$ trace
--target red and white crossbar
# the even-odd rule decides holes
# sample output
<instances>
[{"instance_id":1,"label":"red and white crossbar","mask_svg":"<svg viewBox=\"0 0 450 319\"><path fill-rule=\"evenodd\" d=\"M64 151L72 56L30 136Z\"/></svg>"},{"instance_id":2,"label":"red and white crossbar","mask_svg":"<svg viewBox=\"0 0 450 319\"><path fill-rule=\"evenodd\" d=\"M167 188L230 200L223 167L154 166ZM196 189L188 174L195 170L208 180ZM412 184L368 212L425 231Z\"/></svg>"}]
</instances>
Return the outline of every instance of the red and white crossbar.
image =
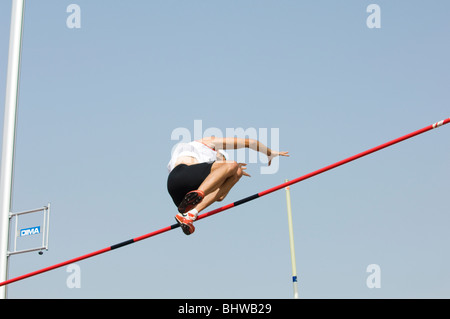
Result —
<instances>
[{"instance_id":1,"label":"red and white crossbar","mask_svg":"<svg viewBox=\"0 0 450 319\"><path fill-rule=\"evenodd\" d=\"M403 136L380 145L350 157L302 176L279 185L224 206L202 214L198 216L198 220L211 216L237 206L255 199L300 182L325 172L343 165L365 156L426 132L446 124L450 123L450 118L448 118ZM0 283L0 286L2 286L18 281L61 267L89 258L93 257L118 248L146 239L179 227L179 224L173 224L173 225L165 227L147 234L101 249L72 259L38 270L10 279Z\"/></svg>"}]
</instances>

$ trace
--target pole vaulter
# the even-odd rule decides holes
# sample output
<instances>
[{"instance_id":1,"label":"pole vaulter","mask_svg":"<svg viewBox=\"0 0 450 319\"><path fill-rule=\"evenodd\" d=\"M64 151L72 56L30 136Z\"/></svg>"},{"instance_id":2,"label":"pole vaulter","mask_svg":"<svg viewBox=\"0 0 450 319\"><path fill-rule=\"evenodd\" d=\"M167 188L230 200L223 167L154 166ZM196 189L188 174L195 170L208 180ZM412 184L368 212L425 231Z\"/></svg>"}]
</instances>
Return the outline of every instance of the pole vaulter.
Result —
<instances>
[{"instance_id":1,"label":"pole vaulter","mask_svg":"<svg viewBox=\"0 0 450 319\"><path fill-rule=\"evenodd\" d=\"M197 219L198 220L211 216L237 206L250 201L305 180L363 157L403 141L444 125L450 123L450 118L440 121L408 134L375 147L322 168L274 187L221 207L199 215ZM104 253L160 234L172 230L181 226L177 223L141 236L127 240L111 246L83 255L54 265L10 279L0 283L0 286L2 286L18 281L61 267L89 258L99 255Z\"/></svg>"}]
</instances>

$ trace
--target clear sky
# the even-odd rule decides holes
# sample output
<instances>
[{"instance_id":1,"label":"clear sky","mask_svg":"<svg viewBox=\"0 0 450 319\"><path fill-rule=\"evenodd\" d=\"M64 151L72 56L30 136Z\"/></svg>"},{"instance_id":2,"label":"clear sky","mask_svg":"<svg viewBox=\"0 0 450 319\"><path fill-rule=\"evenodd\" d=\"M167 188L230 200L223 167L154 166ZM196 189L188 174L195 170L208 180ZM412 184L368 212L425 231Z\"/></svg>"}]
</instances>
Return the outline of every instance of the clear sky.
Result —
<instances>
[{"instance_id":1,"label":"clear sky","mask_svg":"<svg viewBox=\"0 0 450 319\"><path fill-rule=\"evenodd\" d=\"M223 202L212 205L213 209L269 188L385 142L449 117L450 43L450 1L334 1L252 0L238 1L158 0L146 1L28 0L26 4L12 211L21 211L52 203L49 251L40 256L36 252L11 257L9 278L15 277L174 224L175 208L166 190L167 168L171 150L178 141L171 133L183 131L194 135L194 123L202 123L201 133L241 129L258 132L258 137L290 153L290 158L281 158L275 171L265 175L259 170L267 165L260 159L247 165L251 178L243 177ZM300 298L450 298L450 257L448 253L450 214L448 206L450 167L449 126L422 135L291 187L295 244ZM69 288L66 282L70 274L65 267L9 285L9 298L292 298L292 289L285 190L279 191L196 223L196 232L188 238L178 229L90 259L79 262L81 288ZM0 101L4 102L11 1L0 1ZM81 10L81 28L68 28L66 8L74 2ZM366 8L372 3L379 4L381 28L368 28ZM380 265L381 288L367 288L368 265Z\"/></svg>"}]
</instances>

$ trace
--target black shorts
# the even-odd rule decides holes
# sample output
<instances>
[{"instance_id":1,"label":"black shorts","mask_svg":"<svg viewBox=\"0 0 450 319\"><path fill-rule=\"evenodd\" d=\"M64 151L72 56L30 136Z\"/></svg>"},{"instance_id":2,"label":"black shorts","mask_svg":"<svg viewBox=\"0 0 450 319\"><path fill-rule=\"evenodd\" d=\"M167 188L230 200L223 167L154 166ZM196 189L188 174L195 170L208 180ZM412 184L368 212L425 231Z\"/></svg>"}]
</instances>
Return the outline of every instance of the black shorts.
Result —
<instances>
[{"instance_id":1,"label":"black shorts","mask_svg":"<svg viewBox=\"0 0 450 319\"><path fill-rule=\"evenodd\" d=\"M211 168L214 162L209 162L207 163L202 163L190 165L182 164L177 165L170 173L168 177L167 184L168 191L175 205L178 207L186 194L193 190L197 190L198 188L206 178L210 174Z\"/></svg>"}]
</instances>

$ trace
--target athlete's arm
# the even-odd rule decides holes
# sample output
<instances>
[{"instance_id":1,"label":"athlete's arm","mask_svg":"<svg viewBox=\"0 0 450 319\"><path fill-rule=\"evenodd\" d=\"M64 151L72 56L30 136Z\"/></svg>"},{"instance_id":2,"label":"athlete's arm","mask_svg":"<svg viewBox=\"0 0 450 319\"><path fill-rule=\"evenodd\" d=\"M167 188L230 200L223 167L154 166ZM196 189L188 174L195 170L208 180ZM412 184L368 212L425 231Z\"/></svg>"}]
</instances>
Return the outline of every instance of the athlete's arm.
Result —
<instances>
[{"instance_id":1,"label":"athlete's arm","mask_svg":"<svg viewBox=\"0 0 450 319\"><path fill-rule=\"evenodd\" d=\"M206 137L201 140L204 144L214 145L215 149L232 149L249 148L256 151L260 152L268 156L269 162L269 166L273 158L277 156L289 156L287 152L282 152L274 151L269 148L258 140L247 138L228 137L224 138L210 137Z\"/></svg>"}]
</instances>

